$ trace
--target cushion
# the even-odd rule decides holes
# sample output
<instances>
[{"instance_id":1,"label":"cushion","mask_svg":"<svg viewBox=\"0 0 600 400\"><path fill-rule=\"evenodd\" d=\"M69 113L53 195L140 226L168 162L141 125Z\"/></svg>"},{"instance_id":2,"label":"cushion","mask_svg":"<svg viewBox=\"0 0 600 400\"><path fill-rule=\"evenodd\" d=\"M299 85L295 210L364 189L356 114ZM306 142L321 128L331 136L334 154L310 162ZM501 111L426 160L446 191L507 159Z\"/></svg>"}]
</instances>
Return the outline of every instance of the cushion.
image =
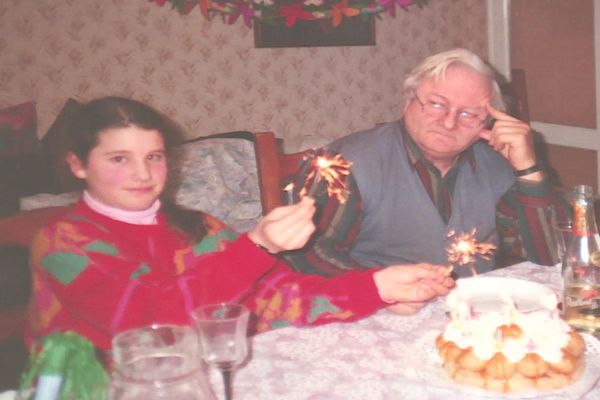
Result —
<instances>
[{"instance_id":1,"label":"cushion","mask_svg":"<svg viewBox=\"0 0 600 400\"><path fill-rule=\"evenodd\" d=\"M34 102L27 102L0 110L0 158L4 159L9 158L14 159L29 154L34 153L38 148L38 142L36 128L36 108Z\"/></svg>"},{"instance_id":2,"label":"cushion","mask_svg":"<svg viewBox=\"0 0 600 400\"><path fill-rule=\"evenodd\" d=\"M57 194L47 193L39 193L34 195L21 197L19 200L19 209L22 211L28 211L41 208L52 207L64 207L69 206L77 202L81 196L82 191L72 191L74 192L69 192Z\"/></svg>"},{"instance_id":3,"label":"cushion","mask_svg":"<svg viewBox=\"0 0 600 400\"><path fill-rule=\"evenodd\" d=\"M167 190L176 203L186 208L206 212L220 219L239 232L244 232L252 228L261 217L262 213L254 147L251 132L244 135L215 135L188 141L174 148L170 163L171 183Z\"/></svg>"},{"instance_id":4,"label":"cushion","mask_svg":"<svg viewBox=\"0 0 600 400\"><path fill-rule=\"evenodd\" d=\"M55 120L41 140L43 152L48 161L53 166L51 170L55 193L59 193L77 190L82 188L82 182L72 175L64 157L69 148L69 138L68 129L73 118L83 105L70 97L65 103Z\"/></svg>"}]
</instances>

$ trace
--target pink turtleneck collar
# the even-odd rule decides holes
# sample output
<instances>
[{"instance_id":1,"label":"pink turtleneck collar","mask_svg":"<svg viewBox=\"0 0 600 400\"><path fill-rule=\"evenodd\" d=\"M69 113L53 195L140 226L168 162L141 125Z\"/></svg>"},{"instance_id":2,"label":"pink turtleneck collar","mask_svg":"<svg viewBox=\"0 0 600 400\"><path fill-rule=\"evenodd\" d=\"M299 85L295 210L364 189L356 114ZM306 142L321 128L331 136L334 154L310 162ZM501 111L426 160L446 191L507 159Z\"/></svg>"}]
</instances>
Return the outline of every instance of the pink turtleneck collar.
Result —
<instances>
[{"instance_id":1,"label":"pink turtleneck collar","mask_svg":"<svg viewBox=\"0 0 600 400\"><path fill-rule=\"evenodd\" d=\"M115 220L131 224L140 225L153 225L157 224L157 213L161 205L161 201L157 199L148 209L140 211L129 211L120 209L105 205L96 199L86 190L83 191L83 201L93 210L103 215Z\"/></svg>"}]
</instances>

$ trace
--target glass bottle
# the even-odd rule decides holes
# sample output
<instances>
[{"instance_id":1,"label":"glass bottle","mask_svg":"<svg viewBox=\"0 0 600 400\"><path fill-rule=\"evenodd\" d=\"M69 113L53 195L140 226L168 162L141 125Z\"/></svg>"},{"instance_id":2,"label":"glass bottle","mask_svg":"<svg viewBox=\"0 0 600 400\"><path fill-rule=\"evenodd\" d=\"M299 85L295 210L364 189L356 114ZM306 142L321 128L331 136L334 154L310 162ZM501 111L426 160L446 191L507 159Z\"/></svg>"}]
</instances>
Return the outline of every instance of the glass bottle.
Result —
<instances>
[{"instance_id":1,"label":"glass bottle","mask_svg":"<svg viewBox=\"0 0 600 400\"><path fill-rule=\"evenodd\" d=\"M114 337L112 345L113 351L113 364L109 396L109 400L131 400L135 399L154 400L215 400L202 367L198 338L194 328L174 325L153 325L123 332Z\"/></svg>"},{"instance_id":2,"label":"glass bottle","mask_svg":"<svg viewBox=\"0 0 600 400\"><path fill-rule=\"evenodd\" d=\"M600 335L600 238L596 222L593 202L594 198L591 187L584 185L578 185L573 188L571 195L571 202L573 214L572 239L567 248L563 263L564 304L564 319L575 329L596 335Z\"/></svg>"}]
</instances>

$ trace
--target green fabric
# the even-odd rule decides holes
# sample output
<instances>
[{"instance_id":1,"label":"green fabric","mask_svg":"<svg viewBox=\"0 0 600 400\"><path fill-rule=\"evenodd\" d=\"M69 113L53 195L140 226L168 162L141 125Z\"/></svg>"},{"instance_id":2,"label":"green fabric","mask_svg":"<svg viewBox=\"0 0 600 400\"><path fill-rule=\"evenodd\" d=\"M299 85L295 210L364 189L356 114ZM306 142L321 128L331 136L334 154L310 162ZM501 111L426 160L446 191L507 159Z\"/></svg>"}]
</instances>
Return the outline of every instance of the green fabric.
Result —
<instances>
[{"instance_id":1,"label":"green fabric","mask_svg":"<svg viewBox=\"0 0 600 400\"><path fill-rule=\"evenodd\" d=\"M271 328L274 329L282 328L292 326L290 322L283 320L276 320L271 322Z\"/></svg>"},{"instance_id":2,"label":"green fabric","mask_svg":"<svg viewBox=\"0 0 600 400\"><path fill-rule=\"evenodd\" d=\"M151 272L150 268L145 262L141 263L139 268L132 272L132 273L130 277L131 280L136 280L141 276Z\"/></svg>"},{"instance_id":3,"label":"green fabric","mask_svg":"<svg viewBox=\"0 0 600 400\"><path fill-rule=\"evenodd\" d=\"M56 252L44 257L41 264L43 268L47 270L50 274L52 276L63 284L66 285L70 284L89 264L89 259L87 256L83 256L71 253L61 252Z\"/></svg>"},{"instance_id":4,"label":"green fabric","mask_svg":"<svg viewBox=\"0 0 600 400\"><path fill-rule=\"evenodd\" d=\"M106 400L109 381L109 376L97 358L93 344L85 338L72 331L68 331L64 333L56 333L46 336L42 341L42 346L41 350L34 346L31 351L28 370L22 375L17 400L32 399L35 394L28 391L36 382L41 384L39 377L57 375L62 379L62 385L58 399L63 400L75 399L82 400Z\"/></svg>"},{"instance_id":5,"label":"green fabric","mask_svg":"<svg viewBox=\"0 0 600 400\"><path fill-rule=\"evenodd\" d=\"M193 246L194 255L197 256L201 254L206 253L214 252L220 249L220 241L231 241L235 240L238 236L238 234L232 231L228 230L222 230L216 234L205 236L200 242Z\"/></svg>"},{"instance_id":6,"label":"green fabric","mask_svg":"<svg viewBox=\"0 0 600 400\"><path fill-rule=\"evenodd\" d=\"M307 320L311 323L317 320L321 315L325 313L334 314L338 314L340 311L340 309L333 305L327 297L320 296L316 296L311 300L311 304L310 309Z\"/></svg>"},{"instance_id":7,"label":"green fabric","mask_svg":"<svg viewBox=\"0 0 600 400\"><path fill-rule=\"evenodd\" d=\"M95 241L88 244L83 247L84 250L89 251L110 255L119 255L119 251L114 245L107 243L103 241Z\"/></svg>"}]
</instances>

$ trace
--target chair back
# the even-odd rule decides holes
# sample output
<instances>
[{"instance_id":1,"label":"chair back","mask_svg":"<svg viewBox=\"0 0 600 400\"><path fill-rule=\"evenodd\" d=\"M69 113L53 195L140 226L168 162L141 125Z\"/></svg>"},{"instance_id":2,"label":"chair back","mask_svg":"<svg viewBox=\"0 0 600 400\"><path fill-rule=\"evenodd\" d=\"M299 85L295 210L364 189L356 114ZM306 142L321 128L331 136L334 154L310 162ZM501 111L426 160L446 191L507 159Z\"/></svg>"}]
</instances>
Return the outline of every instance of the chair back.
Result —
<instances>
[{"instance_id":1,"label":"chair back","mask_svg":"<svg viewBox=\"0 0 600 400\"><path fill-rule=\"evenodd\" d=\"M273 132L259 132L255 134L255 146L259 185L260 189L263 214L266 214L277 207L285 204L284 199L284 189L287 184L292 181L293 177L299 170L302 159L309 150L287 154L282 151L280 145Z\"/></svg>"},{"instance_id":2,"label":"chair back","mask_svg":"<svg viewBox=\"0 0 600 400\"><path fill-rule=\"evenodd\" d=\"M19 246L27 248L30 246L36 233L51 221L56 218L65 211L66 207L44 207L38 209L20 212L15 214L0 218L0 246Z\"/></svg>"}]
</instances>

